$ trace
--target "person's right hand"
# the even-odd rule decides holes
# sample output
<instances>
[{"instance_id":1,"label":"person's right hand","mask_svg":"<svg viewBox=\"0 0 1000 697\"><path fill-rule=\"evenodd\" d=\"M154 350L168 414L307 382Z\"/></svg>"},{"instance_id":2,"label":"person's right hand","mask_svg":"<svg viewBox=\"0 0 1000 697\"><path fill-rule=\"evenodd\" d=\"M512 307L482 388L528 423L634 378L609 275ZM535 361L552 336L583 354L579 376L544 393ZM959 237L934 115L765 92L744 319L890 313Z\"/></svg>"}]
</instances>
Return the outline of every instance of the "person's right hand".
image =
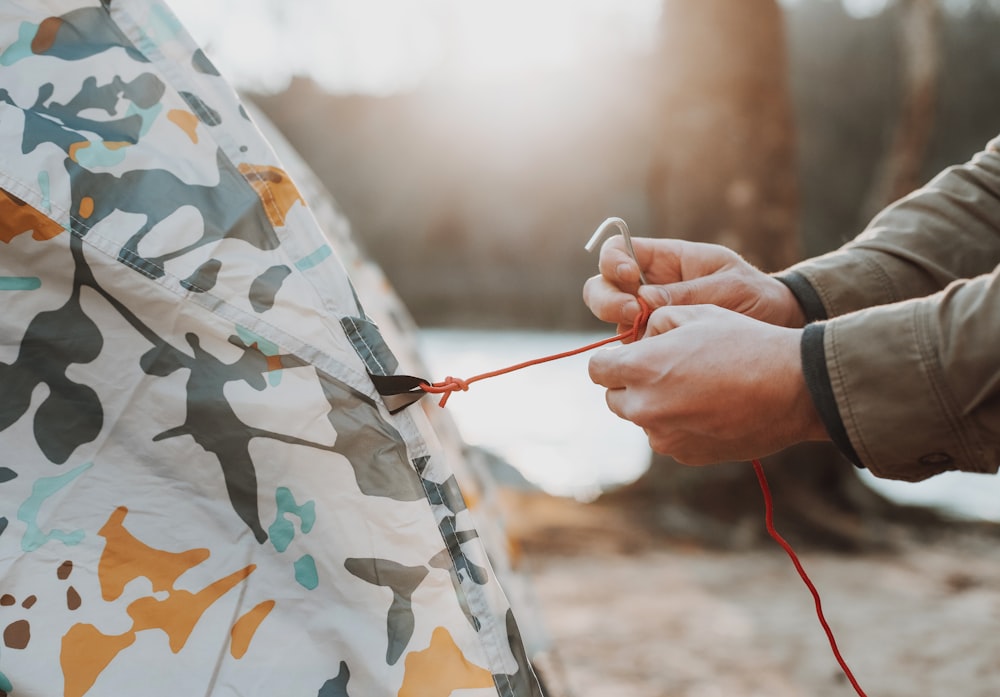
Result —
<instances>
[{"instance_id":1,"label":"person's right hand","mask_svg":"<svg viewBox=\"0 0 1000 697\"><path fill-rule=\"evenodd\" d=\"M802 441L830 439L812 400L803 374L800 347L802 330L775 326L711 305L660 307L650 316L643 340L598 351L590 358L589 373L593 382L606 388L606 401L611 412L643 429L653 450L690 466L762 457Z\"/></svg>"},{"instance_id":2,"label":"person's right hand","mask_svg":"<svg viewBox=\"0 0 1000 697\"><path fill-rule=\"evenodd\" d=\"M752 266L734 251L719 245L672 239L632 238L637 260L628 255L622 236L614 236L602 246L599 263L600 274L587 280L583 290L584 302L599 319L617 324L619 333L633 326L640 312L636 296L641 296L654 310L659 306L709 304L725 308L774 325L797 328L804 326L804 316L798 302L785 284ZM648 283L640 286L639 273L640 265Z\"/></svg>"}]
</instances>

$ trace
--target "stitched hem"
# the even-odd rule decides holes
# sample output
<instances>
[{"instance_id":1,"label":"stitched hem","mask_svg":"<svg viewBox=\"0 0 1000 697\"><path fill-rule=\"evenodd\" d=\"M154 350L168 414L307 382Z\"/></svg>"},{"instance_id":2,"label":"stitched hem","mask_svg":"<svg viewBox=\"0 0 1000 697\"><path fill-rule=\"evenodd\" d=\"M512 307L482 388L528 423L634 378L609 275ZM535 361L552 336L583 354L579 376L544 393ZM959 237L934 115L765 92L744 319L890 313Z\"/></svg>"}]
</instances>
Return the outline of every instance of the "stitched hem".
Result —
<instances>
[{"instance_id":1,"label":"stitched hem","mask_svg":"<svg viewBox=\"0 0 1000 697\"><path fill-rule=\"evenodd\" d=\"M864 467L848 436L844 423L840 415L827 366L824 344L825 325L821 323L814 323L807 326L803 333L801 344L801 356L804 377L814 404L825 427L835 446L856 466Z\"/></svg>"}]
</instances>

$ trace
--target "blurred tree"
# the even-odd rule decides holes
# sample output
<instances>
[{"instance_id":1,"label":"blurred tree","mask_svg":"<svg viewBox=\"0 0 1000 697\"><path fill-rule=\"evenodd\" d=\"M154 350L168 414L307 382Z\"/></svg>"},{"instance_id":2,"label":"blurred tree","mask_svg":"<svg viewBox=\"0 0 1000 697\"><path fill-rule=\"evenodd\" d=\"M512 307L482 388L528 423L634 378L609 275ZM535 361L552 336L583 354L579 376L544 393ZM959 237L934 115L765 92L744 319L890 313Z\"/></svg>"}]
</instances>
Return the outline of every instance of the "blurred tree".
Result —
<instances>
[{"instance_id":1,"label":"blurred tree","mask_svg":"<svg viewBox=\"0 0 1000 697\"><path fill-rule=\"evenodd\" d=\"M839 0L801 0L785 8L786 28L789 40L790 82L796 117L803 255L808 256L824 253L851 239L867 222L863 208L874 182L881 155L888 148L902 93L895 7L863 19L851 16Z\"/></svg>"},{"instance_id":2,"label":"blurred tree","mask_svg":"<svg viewBox=\"0 0 1000 697\"><path fill-rule=\"evenodd\" d=\"M902 104L894 135L869 194L865 209L869 218L888 204L909 193L924 183L921 170L932 134L937 98L937 87L941 61L940 31L942 22L939 0L899 0L898 39L902 64Z\"/></svg>"},{"instance_id":3,"label":"blurred tree","mask_svg":"<svg viewBox=\"0 0 1000 697\"><path fill-rule=\"evenodd\" d=\"M783 17L776 0L665 0L660 65L663 88L660 140L648 180L654 228L661 235L726 244L765 270L776 270L795 262L799 256L797 176ZM637 482L604 496L606 503L622 502L657 530L723 546L743 544L763 536L760 496L752 469L735 465L688 469L665 457L654 455L650 469ZM784 529L793 538L841 548L857 548L876 541L865 522L888 512L892 507L860 481L852 466L830 446L810 443L765 459Z\"/></svg>"},{"instance_id":4,"label":"blurred tree","mask_svg":"<svg viewBox=\"0 0 1000 697\"><path fill-rule=\"evenodd\" d=\"M786 47L782 14L776 0L701 0L695 3L678 0L664 0L658 70L662 87L660 133L647 183L654 230L664 235L722 243L735 249L763 268L782 268L799 258L794 123L788 87Z\"/></svg>"}]
</instances>

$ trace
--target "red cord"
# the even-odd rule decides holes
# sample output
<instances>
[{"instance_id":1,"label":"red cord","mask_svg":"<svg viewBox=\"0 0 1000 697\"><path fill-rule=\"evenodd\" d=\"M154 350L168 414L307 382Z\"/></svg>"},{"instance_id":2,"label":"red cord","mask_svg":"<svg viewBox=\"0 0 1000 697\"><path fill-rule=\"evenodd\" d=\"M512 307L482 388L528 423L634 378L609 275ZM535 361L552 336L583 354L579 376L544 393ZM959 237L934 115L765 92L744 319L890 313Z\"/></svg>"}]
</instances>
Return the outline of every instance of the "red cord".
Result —
<instances>
[{"instance_id":1,"label":"red cord","mask_svg":"<svg viewBox=\"0 0 1000 697\"><path fill-rule=\"evenodd\" d=\"M444 407L450 395L457 390L467 391L472 383L535 365L579 354L614 342L628 339L637 341L644 334L651 310L642 298L638 298L641 310L634 326L629 330L603 340L598 341L576 349L531 360L497 370L477 375L464 380L448 376L442 381L431 384L425 383L419 385L425 392L442 395L438 405ZM819 593L807 574L790 544L778 533L773 524L773 500L760 462L754 458L752 464L758 479L765 503L765 522L768 533L787 553L801 578L814 598L817 617L828 638L834 656L859 697L867 697L839 651L834 635L825 618Z\"/></svg>"},{"instance_id":2,"label":"red cord","mask_svg":"<svg viewBox=\"0 0 1000 697\"><path fill-rule=\"evenodd\" d=\"M617 341L629 339L634 341L642 337L651 311L647 303L641 298L637 297L640 307L640 313L633 327L626 331L616 335L587 345L576 349L527 361L514 365L464 379L448 376L442 381L431 383L421 383L420 388L429 393L442 395L438 405L444 408L451 393L458 391L467 391L471 384L478 381L512 372L528 367L571 356L586 352Z\"/></svg>"},{"instance_id":3,"label":"red cord","mask_svg":"<svg viewBox=\"0 0 1000 697\"><path fill-rule=\"evenodd\" d=\"M807 574L790 544L778 533L773 524L773 502L771 494L761 463L757 459L753 459L752 464L758 479L765 503L765 522L768 533L787 553L801 578L814 598L817 617L827 636L833 653L843 672L857 693L861 697L867 697L857 681L838 648L834 635L825 618L819 593Z\"/></svg>"}]
</instances>

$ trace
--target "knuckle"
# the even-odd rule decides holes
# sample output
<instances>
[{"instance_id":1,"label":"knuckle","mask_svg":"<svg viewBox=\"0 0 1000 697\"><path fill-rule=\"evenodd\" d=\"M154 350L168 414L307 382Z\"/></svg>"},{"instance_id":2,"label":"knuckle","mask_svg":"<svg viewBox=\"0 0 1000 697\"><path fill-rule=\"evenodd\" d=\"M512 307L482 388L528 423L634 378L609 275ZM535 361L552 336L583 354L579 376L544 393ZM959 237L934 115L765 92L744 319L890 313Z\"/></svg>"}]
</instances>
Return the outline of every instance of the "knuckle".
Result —
<instances>
[{"instance_id":1,"label":"knuckle","mask_svg":"<svg viewBox=\"0 0 1000 697\"><path fill-rule=\"evenodd\" d=\"M682 283L663 288L662 292L665 306L681 306L689 304L692 296L692 293L689 285Z\"/></svg>"},{"instance_id":2,"label":"knuckle","mask_svg":"<svg viewBox=\"0 0 1000 697\"><path fill-rule=\"evenodd\" d=\"M631 408L629 416L629 420L642 428L649 434L656 434L656 438L664 438L668 432L658 426L661 422L661 415L654 405L652 405L645 401L638 400Z\"/></svg>"},{"instance_id":3,"label":"knuckle","mask_svg":"<svg viewBox=\"0 0 1000 697\"><path fill-rule=\"evenodd\" d=\"M661 422L655 427L649 427L645 429L650 446L655 452L672 458L683 464L693 464L687 461L694 456L691 439L684 431L666 427Z\"/></svg>"},{"instance_id":4,"label":"knuckle","mask_svg":"<svg viewBox=\"0 0 1000 697\"><path fill-rule=\"evenodd\" d=\"M647 431L650 448L656 453L667 456L674 457L674 444L672 439L657 431Z\"/></svg>"}]
</instances>

